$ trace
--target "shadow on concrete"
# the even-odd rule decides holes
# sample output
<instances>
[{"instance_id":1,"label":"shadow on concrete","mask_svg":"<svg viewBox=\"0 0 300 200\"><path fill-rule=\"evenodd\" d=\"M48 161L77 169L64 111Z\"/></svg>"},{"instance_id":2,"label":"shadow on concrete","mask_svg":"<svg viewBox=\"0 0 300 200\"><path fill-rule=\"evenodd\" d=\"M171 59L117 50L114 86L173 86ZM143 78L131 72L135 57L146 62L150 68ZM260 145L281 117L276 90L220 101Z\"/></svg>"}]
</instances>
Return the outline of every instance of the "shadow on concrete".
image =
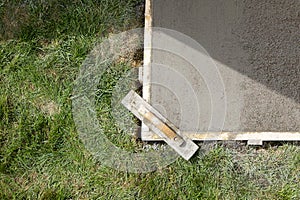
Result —
<instances>
[{"instance_id":1,"label":"shadow on concrete","mask_svg":"<svg viewBox=\"0 0 300 200\"><path fill-rule=\"evenodd\" d=\"M153 9L154 27L161 27L175 30L183 33L191 37L200 43L208 52L213 58L244 75L276 92L289 98L299 104L300 102L300 65L299 61L300 55L300 1L296 0L281 0L277 1L259 0L243 0L239 1L233 0L192 0L188 1L182 0L162 0L154 2Z\"/></svg>"}]
</instances>

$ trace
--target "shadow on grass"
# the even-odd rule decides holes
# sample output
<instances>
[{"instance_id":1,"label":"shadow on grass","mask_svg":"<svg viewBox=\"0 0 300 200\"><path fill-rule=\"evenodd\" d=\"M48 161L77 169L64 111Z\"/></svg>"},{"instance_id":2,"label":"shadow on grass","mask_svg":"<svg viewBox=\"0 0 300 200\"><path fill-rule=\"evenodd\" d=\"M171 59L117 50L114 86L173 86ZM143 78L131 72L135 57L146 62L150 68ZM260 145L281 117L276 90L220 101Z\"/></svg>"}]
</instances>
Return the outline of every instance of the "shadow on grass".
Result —
<instances>
[{"instance_id":1,"label":"shadow on grass","mask_svg":"<svg viewBox=\"0 0 300 200\"><path fill-rule=\"evenodd\" d=\"M63 0L52 0L48 1L40 0L11 0L13 1L4 0L0 5L0 40L11 39L31 40L35 38L51 39L61 37L64 35L71 36L78 36L82 35L87 36L102 36L112 32L117 32L140 25L143 19L141 16L143 2L140 0L103 1L91 0L75 0L71 1Z\"/></svg>"}]
</instances>

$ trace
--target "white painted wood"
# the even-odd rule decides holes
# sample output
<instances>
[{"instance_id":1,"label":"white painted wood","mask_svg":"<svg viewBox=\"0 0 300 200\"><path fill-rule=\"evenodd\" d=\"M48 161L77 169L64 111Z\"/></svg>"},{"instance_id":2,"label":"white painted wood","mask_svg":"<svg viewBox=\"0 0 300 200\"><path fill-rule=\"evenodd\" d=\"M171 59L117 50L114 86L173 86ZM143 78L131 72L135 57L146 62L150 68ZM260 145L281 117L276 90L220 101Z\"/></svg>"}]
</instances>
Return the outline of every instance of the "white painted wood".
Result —
<instances>
[{"instance_id":1,"label":"white painted wood","mask_svg":"<svg viewBox=\"0 0 300 200\"><path fill-rule=\"evenodd\" d=\"M151 79L150 77L151 73L152 49L152 0L146 0L145 5L145 18L144 39L144 62L142 75L143 76L138 78L142 79L143 85L142 94L143 92L143 98L144 98L146 102L150 102L150 88L151 84L150 83ZM148 127L144 124L142 123L141 131L141 135L142 141L145 134L145 133L150 131Z\"/></svg>"},{"instance_id":2,"label":"white painted wood","mask_svg":"<svg viewBox=\"0 0 300 200\"><path fill-rule=\"evenodd\" d=\"M191 132L183 132L182 134L186 135L189 138L195 141L223 141L221 140L228 141L248 141L249 146L250 145L260 145L265 141L300 141L300 133L298 132L207 132L199 132L195 133ZM162 139L158 136L151 132L147 132L149 133L146 133L144 138L148 141L161 141Z\"/></svg>"}]
</instances>

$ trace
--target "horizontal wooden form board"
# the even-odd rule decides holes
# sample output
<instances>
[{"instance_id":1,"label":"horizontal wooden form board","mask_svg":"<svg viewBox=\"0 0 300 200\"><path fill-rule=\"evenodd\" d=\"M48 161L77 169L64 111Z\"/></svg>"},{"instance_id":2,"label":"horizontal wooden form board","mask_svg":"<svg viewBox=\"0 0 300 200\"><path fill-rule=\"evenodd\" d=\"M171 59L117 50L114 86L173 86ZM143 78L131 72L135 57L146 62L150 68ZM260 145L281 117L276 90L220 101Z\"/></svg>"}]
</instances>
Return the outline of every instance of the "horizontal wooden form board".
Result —
<instances>
[{"instance_id":1,"label":"horizontal wooden form board","mask_svg":"<svg viewBox=\"0 0 300 200\"><path fill-rule=\"evenodd\" d=\"M182 134L186 135L189 138L195 141L247 141L251 145L260 145L265 141L300 141L300 133L298 132L201 132L194 133L192 132L183 132ZM143 140L148 141L162 141L162 138L151 132L146 132L148 133L144 133L144 135Z\"/></svg>"}]
</instances>

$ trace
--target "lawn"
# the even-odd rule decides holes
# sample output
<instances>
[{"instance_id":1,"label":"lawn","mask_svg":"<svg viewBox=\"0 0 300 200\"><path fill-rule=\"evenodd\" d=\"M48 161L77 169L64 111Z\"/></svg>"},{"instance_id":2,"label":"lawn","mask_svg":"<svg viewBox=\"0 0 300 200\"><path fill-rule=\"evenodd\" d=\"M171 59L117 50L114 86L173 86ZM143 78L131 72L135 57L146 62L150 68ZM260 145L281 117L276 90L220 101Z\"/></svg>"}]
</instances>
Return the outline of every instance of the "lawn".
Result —
<instances>
[{"instance_id":1,"label":"lawn","mask_svg":"<svg viewBox=\"0 0 300 200\"><path fill-rule=\"evenodd\" d=\"M268 143L261 147L249 147L244 143L223 142L204 144L198 143L203 148L188 162L180 158L170 165L149 173L129 173L105 166L86 149L78 135L72 113L72 98L74 82L86 57L95 45L111 34L143 26L143 0L76 0L72 1L62 0L1 0L0 5L0 162L0 199L300 199L300 143ZM105 73L99 85L97 115L108 137L118 146L132 152L139 150L144 145L148 145L122 132L111 118L111 100L115 85L131 67L132 62L140 61L140 56L132 56L131 58L114 62Z\"/></svg>"}]
</instances>

